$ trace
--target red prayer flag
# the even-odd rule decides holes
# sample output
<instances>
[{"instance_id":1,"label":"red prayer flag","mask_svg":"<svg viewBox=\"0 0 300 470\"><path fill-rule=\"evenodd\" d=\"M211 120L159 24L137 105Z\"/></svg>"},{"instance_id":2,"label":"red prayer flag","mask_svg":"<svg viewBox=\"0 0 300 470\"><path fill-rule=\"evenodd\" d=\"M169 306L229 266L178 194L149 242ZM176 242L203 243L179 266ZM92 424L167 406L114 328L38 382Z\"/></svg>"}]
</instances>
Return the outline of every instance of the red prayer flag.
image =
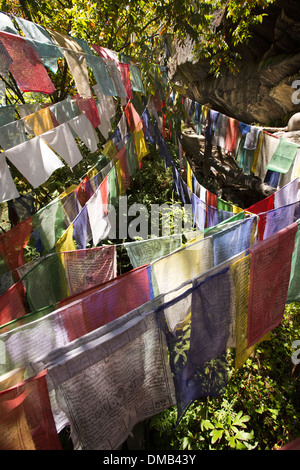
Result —
<instances>
[{"instance_id":1,"label":"red prayer flag","mask_svg":"<svg viewBox=\"0 0 300 470\"><path fill-rule=\"evenodd\" d=\"M132 99L133 97L132 89L131 84L130 75L130 71L129 64L123 63L120 62L118 65L120 70L122 79L125 89L127 93L127 99Z\"/></svg>"},{"instance_id":2,"label":"red prayer flag","mask_svg":"<svg viewBox=\"0 0 300 470\"><path fill-rule=\"evenodd\" d=\"M225 150L229 153L233 153L236 143L238 131L239 121L238 121L233 118L229 118L228 121L226 129L225 146Z\"/></svg>"},{"instance_id":3,"label":"red prayer flag","mask_svg":"<svg viewBox=\"0 0 300 470\"><path fill-rule=\"evenodd\" d=\"M62 448L57 432L52 412L46 378L47 370L44 370L35 376L19 383L15 386L0 392L0 450L62 450Z\"/></svg>"},{"instance_id":4,"label":"red prayer flag","mask_svg":"<svg viewBox=\"0 0 300 470\"><path fill-rule=\"evenodd\" d=\"M73 96L72 98L80 109L86 116L90 121L93 127L95 128L99 126L100 124L100 118L99 116L97 107L96 102L93 96L89 98L85 98L77 94L77 95Z\"/></svg>"},{"instance_id":5,"label":"red prayer flag","mask_svg":"<svg viewBox=\"0 0 300 470\"><path fill-rule=\"evenodd\" d=\"M13 34L1 31L0 34L0 39L13 61L9 68L9 70L14 77L21 91L26 92L39 92L47 94L54 93L56 89L49 77L46 69L42 61L36 51L28 44L24 38L17 36Z\"/></svg>"},{"instance_id":6,"label":"red prayer flag","mask_svg":"<svg viewBox=\"0 0 300 470\"><path fill-rule=\"evenodd\" d=\"M18 281L0 296L0 325L2 325L19 318L27 314L28 312L25 307L25 293L23 285L21 281Z\"/></svg>"},{"instance_id":7,"label":"red prayer flag","mask_svg":"<svg viewBox=\"0 0 300 470\"><path fill-rule=\"evenodd\" d=\"M246 211L249 212L259 215L258 230L259 240L263 240L264 233L266 222L267 215L266 212L273 210L274 206L274 192L273 194L259 202L249 207Z\"/></svg>"},{"instance_id":8,"label":"red prayer flag","mask_svg":"<svg viewBox=\"0 0 300 470\"><path fill-rule=\"evenodd\" d=\"M17 225L13 227L9 231L5 233L0 236L0 252L4 259L8 270L13 270L25 264L23 249L27 244L29 239L32 232L33 223L31 216Z\"/></svg>"},{"instance_id":9,"label":"red prayer flag","mask_svg":"<svg viewBox=\"0 0 300 470\"><path fill-rule=\"evenodd\" d=\"M290 276L291 262L294 249L295 238L298 228L298 224L294 223L270 237L256 244L249 248L251 255L250 284L248 310L247 345L248 348L254 345L269 332L278 326L282 320L284 310L287 297Z\"/></svg>"}]
</instances>

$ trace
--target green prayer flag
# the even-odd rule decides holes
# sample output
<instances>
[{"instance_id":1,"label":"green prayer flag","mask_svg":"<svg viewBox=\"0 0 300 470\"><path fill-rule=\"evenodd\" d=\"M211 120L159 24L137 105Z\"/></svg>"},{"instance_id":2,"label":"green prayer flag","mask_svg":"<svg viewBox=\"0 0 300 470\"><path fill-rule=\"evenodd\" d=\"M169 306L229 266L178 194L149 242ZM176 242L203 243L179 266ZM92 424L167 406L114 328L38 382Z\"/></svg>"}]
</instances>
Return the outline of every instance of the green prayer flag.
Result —
<instances>
[{"instance_id":1,"label":"green prayer flag","mask_svg":"<svg viewBox=\"0 0 300 470\"><path fill-rule=\"evenodd\" d=\"M300 301L300 218L298 221L298 230L295 239L295 245L292 257L291 268L290 279L287 299L287 303L292 302L296 302Z\"/></svg>"},{"instance_id":2,"label":"green prayer flag","mask_svg":"<svg viewBox=\"0 0 300 470\"><path fill-rule=\"evenodd\" d=\"M284 173L284 174L288 172L293 162L298 150L298 145L292 142L289 142L283 139L281 139L278 146L273 155L270 161L267 166L267 170L276 171L280 173Z\"/></svg>"},{"instance_id":3,"label":"green prayer flag","mask_svg":"<svg viewBox=\"0 0 300 470\"><path fill-rule=\"evenodd\" d=\"M219 232L220 231L230 227L233 224L237 221L242 220L243 220L245 215L244 211L242 211L223 221L216 225L215 226L204 229L204 236L207 237Z\"/></svg>"},{"instance_id":4,"label":"green prayer flag","mask_svg":"<svg viewBox=\"0 0 300 470\"><path fill-rule=\"evenodd\" d=\"M138 160L136 152L135 145L134 137L132 134L125 145L128 167L130 176L132 176L138 169Z\"/></svg>"}]
</instances>

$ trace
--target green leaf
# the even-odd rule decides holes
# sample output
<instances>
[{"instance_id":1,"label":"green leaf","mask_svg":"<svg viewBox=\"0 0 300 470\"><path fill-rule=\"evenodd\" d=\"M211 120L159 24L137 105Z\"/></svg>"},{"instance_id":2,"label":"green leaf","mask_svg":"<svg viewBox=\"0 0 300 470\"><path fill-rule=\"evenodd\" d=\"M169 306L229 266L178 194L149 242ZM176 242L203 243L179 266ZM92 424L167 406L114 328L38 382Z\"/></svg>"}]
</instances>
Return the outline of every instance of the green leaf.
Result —
<instances>
[{"instance_id":1,"label":"green leaf","mask_svg":"<svg viewBox=\"0 0 300 470\"><path fill-rule=\"evenodd\" d=\"M211 443L212 441L212 445L213 444L218 440L222 438L223 434L224 431L222 430L218 430L214 429L210 434L211 437L212 435Z\"/></svg>"}]
</instances>

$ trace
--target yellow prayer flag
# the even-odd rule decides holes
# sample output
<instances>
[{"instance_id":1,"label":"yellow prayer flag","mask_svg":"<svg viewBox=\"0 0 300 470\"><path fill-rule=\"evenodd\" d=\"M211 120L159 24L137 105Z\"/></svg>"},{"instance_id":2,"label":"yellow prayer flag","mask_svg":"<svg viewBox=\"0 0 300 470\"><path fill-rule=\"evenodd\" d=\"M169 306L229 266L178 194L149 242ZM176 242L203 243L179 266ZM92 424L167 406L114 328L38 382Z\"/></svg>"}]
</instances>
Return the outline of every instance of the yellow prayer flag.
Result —
<instances>
[{"instance_id":1,"label":"yellow prayer flag","mask_svg":"<svg viewBox=\"0 0 300 470\"><path fill-rule=\"evenodd\" d=\"M247 256L238 261L231 266L231 269L234 282L236 295L235 299L236 303L236 349L235 368L238 369L243 365L251 354L255 349L255 345L247 349L247 334L248 312L248 303L250 283L250 275L251 255L247 255Z\"/></svg>"},{"instance_id":2,"label":"yellow prayer flag","mask_svg":"<svg viewBox=\"0 0 300 470\"><path fill-rule=\"evenodd\" d=\"M299 163L295 171L293 178L299 178L300 176L300 160Z\"/></svg>"},{"instance_id":3,"label":"yellow prayer flag","mask_svg":"<svg viewBox=\"0 0 300 470\"><path fill-rule=\"evenodd\" d=\"M69 251L75 251L76 249L76 245L73 239L73 233L74 227L72 223L68 228L55 244L55 249L58 254L62 252Z\"/></svg>"},{"instance_id":4,"label":"yellow prayer flag","mask_svg":"<svg viewBox=\"0 0 300 470\"><path fill-rule=\"evenodd\" d=\"M23 118L27 125L32 129L33 133L37 136L42 134L54 128L55 127L52 120L51 115L50 109L48 107L37 111L37 112Z\"/></svg>"},{"instance_id":5,"label":"yellow prayer flag","mask_svg":"<svg viewBox=\"0 0 300 470\"><path fill-rule=\"evenodd\" d=\"M90 169L86 174L87 178L90 179L91 179L99 173L99 169L98 171L97 167L94 167Z\"/></svg>"},{"instance_id":6,"label":"yellow prayer flag","mask_svg":"<svg viewBox=\"0 0 300 470\"><path fill-rule=\"evenodd\" d=\"M121 164L120 160L117 160L115 165L116 171L117 180L118 184L119 191L119 195L121 195L125 193L125 188Z\"/></svg>"},{"instance_id":7,"label":"yellow prayer flag","mask_svg":"<svg viewBox=\"0 0 300 470\"><path fill-rule=\"evenodd\" d=\"M143 128L142 130L136 131L136 130L133 132L135 144L136 151L138 159L138 162L140 162L149 152L148 148L147 148L144 136Z\"/></svg>"},{"instance_id":8,"label":"yellow prayer flag","mask_svg":"<svg viewBox=\"0 0 300 470\"><path fill-rule=\"evenodd\" d=\"M258 160L262 143L264 137L264 133L262 131L261 133L258 142L258 144L256 150L254 154L251 170L254 174L255 173Z\"/></svg>"},{"instance_id":9,"label":"yellow prayer flag","mask_svg":"<svg viewBox=\"0 0 300 470\"><path fill-rule=\"evenodd\" d=\"M192 170L190 165L188 161L186 162L187 164L187 185L189 188L191 192L193 192L192 175Z\"/></svg>"},{"instance_id":10,"label":"yellow prayer flag","mask_svg":"<svg viewBox=\"0 0 300 470\"><path fill-rule=\"evenodd\" d=\"M106 156L111 160L116 157L116 156L118 152L117 148L115 146L111 140L108 140L104 147L102 151L102 155L103 154Z\"/></svg>"},{"instance_id":11,"label":"yellow prayer flag","mask_svg":"<svg viewBox=\"0 0 300 470\"><path fill-rule=\"evenodd\" d=\"M208 115L209 108L203 105L202 106L201 110L203 115L206 120L207 117L207 113Z\"/></svg>"},{"instance_id":12,"label":"yellow prayer flag","mask_svg":"<svg viewBox=\"0 0 300 470\"><path fill-rule=\"evenodd\" d=\"M61 199L62 199L67 196L72 192L77 189L78 186L74 184L72 185L64 191L58 196L60 200Z\"/></svg>"},{"instance_id":13,"label":"yellow prayer flag","mask_svg":"<svg viewBox=\"0 0 300 470\"><path fill-rule=\"evenodd\" d=\"M232 205L232 209L234 214L236 214L244 211L242 210L244 209L239 208L238 206Z\"/></svg>"}]
</instances>

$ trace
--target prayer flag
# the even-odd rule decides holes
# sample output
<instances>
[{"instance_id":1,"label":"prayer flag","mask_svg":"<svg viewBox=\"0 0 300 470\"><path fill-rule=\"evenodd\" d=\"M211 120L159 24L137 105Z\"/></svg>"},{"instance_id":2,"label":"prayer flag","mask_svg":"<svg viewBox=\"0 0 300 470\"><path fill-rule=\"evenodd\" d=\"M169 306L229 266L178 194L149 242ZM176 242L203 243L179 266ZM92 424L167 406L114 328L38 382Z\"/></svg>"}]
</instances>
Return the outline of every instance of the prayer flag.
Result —
<instances>
[{"instance_id":1,"label":"prayer flag","mask_svg":"<svg viewBox=\"0 0 300 470\"><path fill-rule=\"evenodd\" d=\"M57 46L47 31L40 25L33 22L20 17L15 17L15 19L23 33L27 42L35 49L45 66L49 68L55 74L58 70L58 66L57 59L64 57L60 47Z\"/></svg>"},{"instance_id":2,"label":"prayer flag","mask_svg":"<svg viewBox=\"0 0 300 470\"><path fill-rule=\"evenodd\" d=\"M46 378L47 372L45 369L35 376L20 382L8 389L0 392L0 448L3 450L62 450L59 438L56 429L51 407Z\"/></svg>"},{"instance_id":3,"label":"prayer flag","mask_svg":"<svg viewBox=\"0 0 300 470\"><path fill-rule=\"evenodd\" d=\"M247 346L249 348L255 344L266 334L278 326L282 320L284 310L288 291L290 277L292 256L295 244L295 238L298 228L298 224L294 223L272 236L251 247L250 246L251 260L249 302L248 309Z\"/></svg>"},{"instance_id":4,"label":"prayer flag","mask_svg":"<svg viewBox=\"0 0 300 470\"><path fill-rule=\"evenodd\" d=\"M5 158L4 154L0 156L0 202L4 202L15 198L18 198L20 195L16 187Z\"/></svg>"},{"instance_id":5,"label":"prayer flag","mask_svg":"<svg viewBox=\"0 0 300 470\"><path fill-rule=\"evenodd\" d=\"M77 90L82 97L89 98L91 97L91 92L87 67L85 55L82 49L78 43L75 39L68 35L62 34L55 31L49 30L49 32L58 46L62 48L63 53L75 82Z\"/></svg>"},{"instance_id":6,"label":"prayer flag","mask_svg":"<svg viewBox=\"0 0 300 470\"><path fill-rule=\"evenodd\" d=\"M51 94L55 92L55 88L47 73L43 63L37 53L26 41L23 37L8 33L0 32L0 39L5 48L13 61L9 68L9 70L14 77L21 91L26 92L38 92L47 94Z\"/></svg>"},{"instance_id":7,"label":"prayer flag","mask_svg":"<svg viewBox=\"0 0 300 470\"><path fill-rule=\"evenodd\" d=\"M299 146L292 142L287 141L281 138L277 147L275 151L272 156L272 157L267 166L267 169L281 173L287 173L289 170L293 162L298 151Z\"/></svg>"},{"instance_id":8,"label":"prayer flag","mask_svg":"<svg viewBox=\"0 0 300 470\"><path fill-rule=\"evenodd\" d=\"M68 125L64 123L47 132L44 133L42 137L57 154L72 168L78 163L82 160L82 156L78 147L71 131Z\"/></svg>"},{"instance_id":9,"label":"prayer flag","mask_svg":"<svg viewBox=\"0 0 300 470\"><path fill-rule=\"evenodd\" d=\"M34 188L36 188L46 182L56 170L64 166L64 165L61 161L40 136L38 136L5 151L5 155L28 181Z\"/></svg>"}]
</instances>

